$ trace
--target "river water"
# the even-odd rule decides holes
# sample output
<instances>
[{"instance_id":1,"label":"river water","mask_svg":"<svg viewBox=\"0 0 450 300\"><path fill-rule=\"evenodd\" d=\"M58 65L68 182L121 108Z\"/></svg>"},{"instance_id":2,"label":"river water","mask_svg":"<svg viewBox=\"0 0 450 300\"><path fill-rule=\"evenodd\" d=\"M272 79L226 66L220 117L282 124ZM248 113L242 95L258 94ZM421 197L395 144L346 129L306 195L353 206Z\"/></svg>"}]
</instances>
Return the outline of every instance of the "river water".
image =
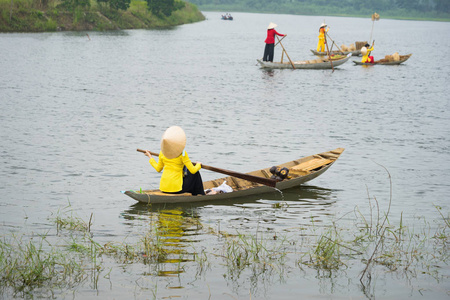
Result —
<instances>
[{"instance_id":1,"label":"river water","mask_svg":"<svg viewBox=\"0 0 450 300\"><path fill-rule=\"evenodd\" d=\"M266 28L270 21L278 24L278 32L288 34L282 43L292 60L315 59L310 50L316 48L318 28L325 18L305 16L233 13L234 21L220 21L221 13L205 12L206 21L164 30L135 30L104 32L76 32L0 34L0 117L1 131L0 208L0 234L54 234L55 226L49 219L68 205L74 214L85 220L93 215L92 234L101 241L119 242L147 231L150 218L171 219L184 234L171 233L181 247L193 247L199 252L219 253L222 239L204 228L229 233L283 235L293 244L300 243L298 229L309 224L331 224L337 220L343 226L352 226L355 212L370 213L375 197L382 212L387 212L391 192L390 221L397 224L400 220L413 229L425 223L433 230L442 219L436 207L441 207L444 216L448 216L450 184L450 63L442 49L450 49L450 23L420 21L382 20L372 23L370 18L325 17L330 27L329 36L340 45L369 40L373 26L375 60L395 52L414 55L400 66L356 66L350 61L335 70L262 70L255 63L263 54ZM257 276L248 269L236 275L218 254L199 276L197 263L183 261L183 271L169 276L163 271L174 269L170 262L158 266L158 272L148 265L110 263L111 271L94 286L88 282L69 292L57 293L58 298L219 299L377 298L383 299L418 298L449 299L448 260L440 266L439 277L379 272L375 288L368 293L359 284L358 275L364 268L364 263L330 274L297 266L296 259L291 257L270 275ZM183 127L187 135L187 150L192 160L240 172L248 172L339 147L346 149L336 163L324 174L302 187L251 198L209 203L152 207L140 205L119 191L129 189L158 188L159 176L136 147L159 152L159 140L165 129L173 124ZM202 174L204 181L223 176L204 170ZM187 220L200 221L204 226L201 231ZM277 45L274 60L279 60L282 50Z\"/></svg>"}]
</instances>

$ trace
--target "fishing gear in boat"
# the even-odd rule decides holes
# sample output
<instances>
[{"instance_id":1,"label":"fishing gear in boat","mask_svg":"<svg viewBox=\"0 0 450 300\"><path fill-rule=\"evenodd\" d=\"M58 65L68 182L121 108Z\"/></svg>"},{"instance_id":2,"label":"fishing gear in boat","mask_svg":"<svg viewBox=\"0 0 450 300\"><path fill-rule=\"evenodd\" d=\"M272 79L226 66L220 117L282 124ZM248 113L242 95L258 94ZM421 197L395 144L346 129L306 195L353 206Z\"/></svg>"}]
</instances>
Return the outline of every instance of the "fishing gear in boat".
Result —
<instances>
[{"instance_id":1,"label":"fishing gear in boat","mask_svg":"<svg viewBox=\"0 0 450 300\"><path fill-rule=\"evenodd\" d=\"M269 171L273 174L270 178L275 179L281 181L287 178L288 178L289 170L288 168L284 167L282 168L278 166L272 166Z\"/></svg>"}]
</instances>

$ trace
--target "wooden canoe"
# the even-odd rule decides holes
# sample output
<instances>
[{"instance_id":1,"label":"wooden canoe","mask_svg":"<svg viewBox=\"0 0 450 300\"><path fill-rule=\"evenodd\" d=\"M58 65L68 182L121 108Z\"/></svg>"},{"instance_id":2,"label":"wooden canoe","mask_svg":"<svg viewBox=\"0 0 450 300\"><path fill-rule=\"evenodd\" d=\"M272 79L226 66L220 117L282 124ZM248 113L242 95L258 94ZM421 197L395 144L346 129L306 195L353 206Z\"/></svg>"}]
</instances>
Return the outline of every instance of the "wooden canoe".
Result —
<instances>
[{"instance_id":1,"label":"wooden canoe","mask_svg":"<svg viewBox=\"0 0 450 300\"><path fill-rule=\"evenodd\" d=\"M328 58L321 58L312 60L296 61L292 61L296 69L332 69L332 67L336 67L343 64L349 60L352 54L348 54L345 56L340 55L336 55L331 59L332 63L332 66ZM274 62L262 61L261 59L257 59L257 62L260 64L261 68L274 69L293 69L292 65L290 61L280 62Z\"/></svg>"},{"instance_id":2,"label":"wooden canoe","mask_svg":"<svg viewBox=\"0 0 450 300\"><path fill-rule=\"evenodd\" d=\"M409 59L412 54L408 54L406 55L402 55L400 56L400 60L396 61L389 61L385 59L381 59L376 61L373 62L375 63L363 63L359 61L352 61L356 64L355 65L393 65L398 65L404 62Z\"/></svg>"},{"instance_id":3,"label":"wooden canoe","mask_svg":"<svg viewBox=\"0 0 450 300\"><path fill-rule=\"evenodd\" d=\"M360 56L361 54L361 50L348 51L344 51L336 50L335 51L331 51L331 54L334 55L339 55L337 54L345 55L350 54L353 56ZM319 52L315 50L311 49L310 49L313 54L317 56L328 56L328 53L326 52Z\"/></svg>"},{"instance_id":4,"label":"wooden canoe","mask_svg":"<svg viewBox=\"0 0 450 300\"><path fill-rule=\"evenodd\" d=\"M230 176L213 180L207 181L203 183L205 190L217 187L225 181L234 190L229 193L222 193L211 195L201 195L193 196L189 193L181 194L168 194L164 193L159 190L150 190L136 191L130 190L121 192L140 202L151 204L155 203L178 203L189 202L210 201L219 200L242 197L271 192L275 189L268 186ZM344 150L344 148L338 148L333 150L309 156L278 165L280 168L285 167L289 169L289 177L282 181L277 182L276 189L282 190L294 187L316 178L323 173L337 160ZM268 178L271 176L270 167L263 169L247 173L256 176Z\"/></svg>"}]
</instances>

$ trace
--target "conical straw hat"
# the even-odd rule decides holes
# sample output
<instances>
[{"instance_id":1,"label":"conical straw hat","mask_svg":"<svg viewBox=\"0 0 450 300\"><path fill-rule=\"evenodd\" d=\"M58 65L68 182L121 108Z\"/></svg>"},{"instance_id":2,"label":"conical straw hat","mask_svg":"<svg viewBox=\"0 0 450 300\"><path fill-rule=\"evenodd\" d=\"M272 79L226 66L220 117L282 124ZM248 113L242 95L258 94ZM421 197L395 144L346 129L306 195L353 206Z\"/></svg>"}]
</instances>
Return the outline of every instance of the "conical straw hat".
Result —
<instances>
[{"instance_id":1,"label":"conical straw hat","mask_svg":"<svg viewBox=\"0 0 450 300\"><path fill-rule=\"evenodd\" d=\"M320 28L325 27L328 25L326 23L322 23L320 27Z\"/></svg>"},{"instance_id":2,"label":"conical straw hat","mask_svg":"<svg viewBox=\"0 0 450 300\"><path fill-rule=\"evenodd\" d=\"M365 46L360 49L362 50L360 50L362 55L366 55L367 53L367 49Z\"/></svg>"},{"instance_id":3,"label":"conical straw hat","mask_svg":"<svg viewBox=\"0 0 450 300\"><path fill-rule=\"evenodd\" d=\"M183 151L185 147L186 143L186 137L185 133L181 127L177 126L170 126L164 133L161 140L161 150L163 154L166 158L171 159L178 157Z\"/></svg>"},{"instance_id":4,"label":"conical straw hat","mask_svg":"<svg viewBox=\"0 0 450 300\"><path fill-rule=\"evenodd\" d=\"M272 29L278 26L277 25L277 24L270 22L270 23L267 28L268 29Z\"/></svg>"}]
</instances>

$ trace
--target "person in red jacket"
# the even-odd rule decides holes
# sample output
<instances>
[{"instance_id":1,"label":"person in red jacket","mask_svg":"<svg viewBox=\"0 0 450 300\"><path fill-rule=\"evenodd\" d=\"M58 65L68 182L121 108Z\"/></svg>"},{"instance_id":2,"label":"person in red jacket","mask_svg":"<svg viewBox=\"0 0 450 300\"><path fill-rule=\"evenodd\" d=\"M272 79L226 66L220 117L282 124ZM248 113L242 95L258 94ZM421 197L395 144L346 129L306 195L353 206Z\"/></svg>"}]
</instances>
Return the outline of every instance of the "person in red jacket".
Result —
<instances>
[{"instance_id":1,"label":"person in red jacket","mask_svg":"<svg viewBox=\"0 0 450 300\"><path fill-rule=\"evenodd\" d=\"M265 41L266 44L263 57L263 61L268 61L273 62L274 50L275 39L275 35L282 36L286 36L285 34L281 34L277 32L274 28L278 25L271 22L268 27L267 33L267 37Z\"/></svg>"}]
</instances>

